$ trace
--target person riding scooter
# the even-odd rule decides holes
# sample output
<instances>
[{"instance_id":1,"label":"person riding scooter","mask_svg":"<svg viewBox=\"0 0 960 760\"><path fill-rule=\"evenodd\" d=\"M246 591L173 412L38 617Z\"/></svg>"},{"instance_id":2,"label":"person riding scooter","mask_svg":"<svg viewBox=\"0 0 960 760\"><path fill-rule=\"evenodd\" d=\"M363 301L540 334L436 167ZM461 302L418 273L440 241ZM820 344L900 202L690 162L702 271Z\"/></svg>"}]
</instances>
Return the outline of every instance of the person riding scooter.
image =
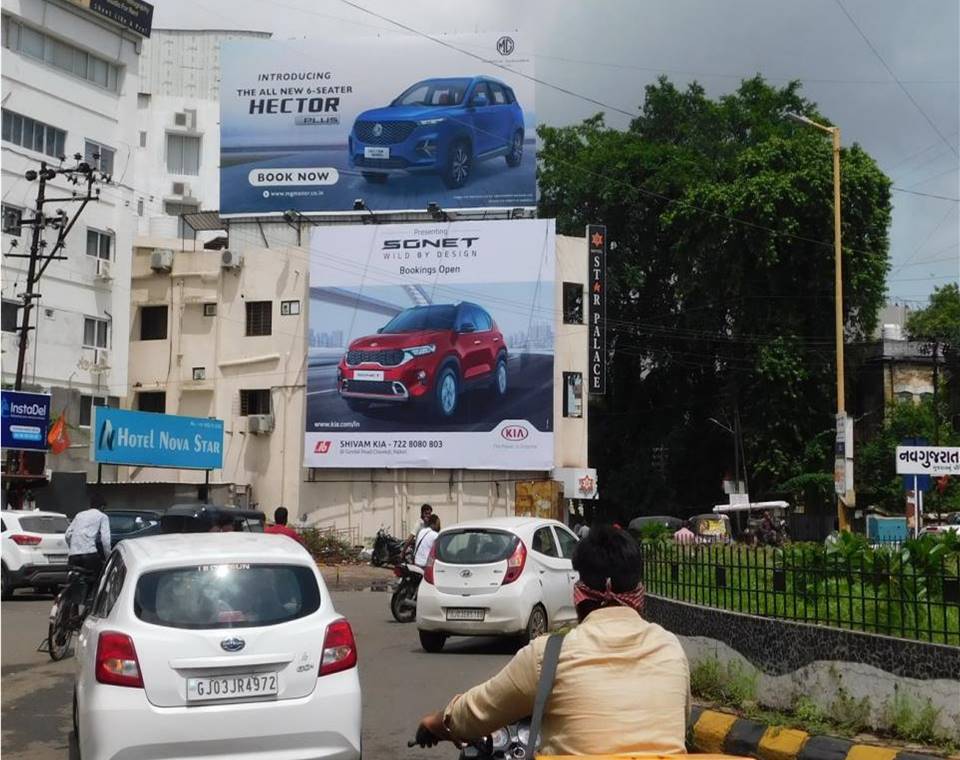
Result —
<instances>
[{"instance_id":1,"label":"person riding scooter","mask_svg":"<svg viewBox=\"0 0 960 760\"><path fill-rule=\"evenodd\" d=\"M581 576L573 594L580 625L564 637L552 689L543 717L541 755L629 754L634 753L669 754L685 752L685 735L689 704L689 666L677 637L642 617L645 592L639 577L640 558L638 545L626 532L606 526L594 527L573 551L573 567ZM542 661L549 637L540 637L519 651L502 671L487 681L452 699L445 709L425 716L418 727L416 743L430 747L442 740L470 742L532 714Z\"/></svg>"}]
</instances>

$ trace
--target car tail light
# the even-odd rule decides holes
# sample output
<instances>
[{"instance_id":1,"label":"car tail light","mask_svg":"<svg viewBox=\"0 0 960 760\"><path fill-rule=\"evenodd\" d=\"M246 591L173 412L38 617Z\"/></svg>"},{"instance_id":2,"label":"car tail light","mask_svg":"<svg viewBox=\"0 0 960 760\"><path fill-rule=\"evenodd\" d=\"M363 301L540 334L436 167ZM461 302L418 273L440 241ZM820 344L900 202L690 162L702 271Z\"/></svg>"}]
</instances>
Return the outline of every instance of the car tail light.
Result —
<instances>
[{"instance_id":1,"label":"car tail light","mask_svg":"<svg viewBox=\"0 0 960 760\"><path fill-rule=\"evenodd\" d=\"M434 544L431 550L426 563L423 569L423 581L432 585L434 584L434 567L436 559L436 544Z\"/></svg>"},{"instance_id":2,"label":"car tail light","mask_svg":"<svg viewBox=\"0 0 960 760\"><path fill-rule=\"evenodd\" d=\"M127 687L144 688L138 660L134 644L130 636L116 632L102 632L99 636L97 648L95 672L97 681L101 683Z\"/></svg>"},{"instance_id":3,"label":"car tail light","mask_svg":"<svg viewBox=\"0 0 960 760\"><path fill-rule=\"evenodd\" d=\"M41 537L39 536L20 534L14 534L9 537L17 544L21 546L30 546L39 545L41 541Z\"/></svg>"},{"instance_id":4,"label":"car tail light","mask_svg":"<svg viewBox=\"0 0 960 760\"><path fill-rule=\"evenodd\" d=\"M325 634L319 676L326 675L350 669L357 665L357 648L351 627L347 620L339 619L328 626Z\"/></svg>"},{"instance_id":5,"label":"car tail light","mask_svg":"<svg viewBox=\"0 0 960 760\"><path fill-rule=\"evenodd\" d=\"M507 569L502 582L503 585L509 584L519 578L524 568L527 553L525 546L522 541L518 539L516 548L511 556L507 559Z\"/></svg>"}]
</instances>

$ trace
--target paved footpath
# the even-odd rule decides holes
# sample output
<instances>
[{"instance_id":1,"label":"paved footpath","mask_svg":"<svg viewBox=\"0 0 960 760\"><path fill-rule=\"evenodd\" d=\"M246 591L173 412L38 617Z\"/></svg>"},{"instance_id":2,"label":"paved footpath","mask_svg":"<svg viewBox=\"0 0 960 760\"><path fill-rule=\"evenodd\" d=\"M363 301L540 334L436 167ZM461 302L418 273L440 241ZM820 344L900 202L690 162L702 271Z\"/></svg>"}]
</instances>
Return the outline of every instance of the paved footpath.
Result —
<instances>
[{"instance_id":1,"label":"paved footpath","mask_svg":"<svg viewBox=\"0 0 960 760\"><path fill-rule=\"evenodd\" d=\"M434 750L407 749L406 741L413 736L417 721L424 713L442 706L450 696L494 674L516 650L516 644L492 639L452 639L441 654L428 655L421 650L414 624L397 624L389 612L389 594L365 591L333 591L334 605L352 622L358 642L364 710L364 757L373 760L392 758L399 760L446 760L457 756L449 745ZM0 752L5 760L72 760L77 756L71 745L70 711L74 666L73 658L57 663L51 662L47 654L34 651L46 633L47 617L52 601L49 597L18 596L0 606L2 625L2 685L0 703L2 710L2 735Z\"/></svg>"}]
</instances>

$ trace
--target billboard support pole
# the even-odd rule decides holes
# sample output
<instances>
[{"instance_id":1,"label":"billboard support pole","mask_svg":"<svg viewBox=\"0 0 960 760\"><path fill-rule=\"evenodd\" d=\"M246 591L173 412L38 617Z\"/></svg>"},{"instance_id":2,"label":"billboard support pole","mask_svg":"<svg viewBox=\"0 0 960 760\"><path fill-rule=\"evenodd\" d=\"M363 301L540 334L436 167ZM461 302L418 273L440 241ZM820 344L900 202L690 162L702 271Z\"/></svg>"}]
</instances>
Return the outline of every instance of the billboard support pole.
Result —
<instances>
[{"instance_id":1,"label":"billboard support pole","mask_svg":"<svg viewBox=\"0 0 960 760\"><path fill-rule=\"evenodd\" d=\"M97 484L100 485L102 484L102 463L98 463L97 468Z\"/></svg>"}]
</instances>

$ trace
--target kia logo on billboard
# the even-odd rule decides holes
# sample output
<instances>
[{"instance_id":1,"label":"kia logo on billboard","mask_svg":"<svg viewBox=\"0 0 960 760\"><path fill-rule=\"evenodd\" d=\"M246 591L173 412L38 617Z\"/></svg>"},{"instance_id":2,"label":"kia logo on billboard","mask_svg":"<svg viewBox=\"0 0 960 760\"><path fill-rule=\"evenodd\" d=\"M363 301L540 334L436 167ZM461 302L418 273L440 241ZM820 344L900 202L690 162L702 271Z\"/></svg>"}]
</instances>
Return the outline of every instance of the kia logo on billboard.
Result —
<instances>
[{"instance_id":1,"label":"kia logo on billboard","mask_svg":"<svg viewBox=\"0 0 960 760\"><path fill-rule=\"evenodd\" d=\"M529 434L527 428L521 425L507 425L501 431L501 437L508 441L516 442L525 440Z\"/></svg>"}]
</instances>

